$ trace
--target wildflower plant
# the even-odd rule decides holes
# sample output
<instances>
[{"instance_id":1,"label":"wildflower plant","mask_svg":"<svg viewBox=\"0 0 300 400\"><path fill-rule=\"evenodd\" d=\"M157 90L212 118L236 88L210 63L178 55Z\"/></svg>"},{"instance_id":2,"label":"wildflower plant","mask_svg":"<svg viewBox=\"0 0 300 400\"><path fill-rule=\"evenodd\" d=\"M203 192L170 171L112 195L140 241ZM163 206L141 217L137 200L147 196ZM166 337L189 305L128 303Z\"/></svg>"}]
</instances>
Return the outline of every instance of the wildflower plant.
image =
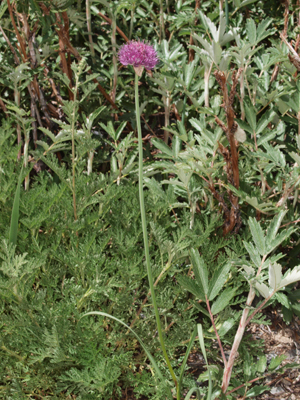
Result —
<instances>
[{"instance_id":1,"label":"wildflower plant","mask_svg":"<svg viewBox=\"0 0 300 400\"><path fill-rule=\"evenodd\" d=\"M179 380L175 374L168 356L162 329L155 293L153 276L151 267L147 228L143 186L143 146L141 124L140 119L139 96L138 87L139 79L142 75L144 68L151 70L156 66L159 60L154 47L142 41L131 41L120 48L118 56L122 65L133 65L135 72L135 103L136 117L138 136L139 168L139 192L140 208L142 225L144 244L144 248L148 278L151 294L152 301L156 319L156 323L161 347L165 361L167 365L176 389L176 396L177 400L181 400L181 384L187 359L191 346L189 346L181 371ZM137 337L148 356L161 379L167 384L167 380L164 379L155 361L142 341L134 331L130 329L133 334ZM96 314L110 317L124 325L124 323L118 319L107 314L99 312L90 312L85 315ZM194 342L195 334L193 334L190 344ZM172 398L171 390L168 389L169 396Z\"/></svg>"},{"instance_id":2,"label":"wildflower plant","mask_svg":"<svg viewBox=\"0 0 300 400\"><path fill-rule=\"evenodd\" d=\"M275 356L269 364L259 340L249 340L249 324L267 324L264 308L272 304L282 310L284 322L293 324L293 315L300 315L300 294L295 285L300 279L299 255L300 243L299 216L300 158L300 84L299 19L295 18L296 2L252 1L235 0L226 8L227 1L187 2L124 0L59 0L55 2L7 1L0 4L0 127L0 235L8 240L0 242L0 319L1 333L0 398L45 398L120 399L126 397L151 400L193 399L212 400L257 398L269 387L256 381L300 365L292 362L277 369L286 355ZM131 126L137 127L138 141L134 137ZM140 117L144 121L142 142ZM155 48L144 37L156 41ZM150 77L141 78L145 68ZM135 92L131 86L135 72Z\"/></svg>"}]
</instances>

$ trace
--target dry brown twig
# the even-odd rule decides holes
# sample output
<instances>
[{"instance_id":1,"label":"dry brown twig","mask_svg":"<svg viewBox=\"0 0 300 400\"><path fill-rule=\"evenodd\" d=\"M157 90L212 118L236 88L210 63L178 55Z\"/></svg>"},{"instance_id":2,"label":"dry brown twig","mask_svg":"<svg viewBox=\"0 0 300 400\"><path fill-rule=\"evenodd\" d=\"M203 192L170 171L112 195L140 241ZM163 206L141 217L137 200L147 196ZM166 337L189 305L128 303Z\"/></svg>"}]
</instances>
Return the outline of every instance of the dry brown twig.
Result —
<instances>
[{"instance_id":1,"label":"dry brown twig","mask_svg":"<svg viewBox=\"0 0 300 400\"><path fill-rule=\"evenodd\" d=\"M237 190L239 187L239 179L238 156L237 145L235 137L235 133L238 127L237 123L234 120L235 114L233 108L233 104L236 93L236 89L239 77L242 71L240 68L237 73L233 70L232 77L232 82L229 95L228 93L227 82L227 78L223 72L217 70L214 74L222 92L224 101L223 104L226 116L226 124L221 121L218 117L214 117L216 122L226 134L230 147L230 151L219 142L219 151L223 156L226 163L225 169L228 182L234 186ZM223 231L224 236L231 232L234 228L235 233L237 233L241 225L241 219L239 210L238 197L230 190L228 190L228 194L231 205L231 208L229 209L223 197L217 192L212 181L209 186L212 193L222 207L225 219Z\"/></svg>"}]
</instances>

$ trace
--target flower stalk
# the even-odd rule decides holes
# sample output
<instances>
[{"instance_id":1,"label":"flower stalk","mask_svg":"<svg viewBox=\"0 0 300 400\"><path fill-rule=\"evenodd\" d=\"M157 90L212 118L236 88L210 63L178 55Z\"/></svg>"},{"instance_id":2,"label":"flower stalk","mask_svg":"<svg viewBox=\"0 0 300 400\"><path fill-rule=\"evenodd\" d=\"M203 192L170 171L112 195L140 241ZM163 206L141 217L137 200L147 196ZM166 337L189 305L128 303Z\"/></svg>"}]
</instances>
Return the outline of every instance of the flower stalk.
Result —
<instances>
[{"instance_id":1,"label":"flower stalk","mask_svg":"<svg viewBox=\"0 0 300 400\"><path fill-rule=\"evenodd\" d=\"M153 277L151 267L147 228L143 186L143 146L139 102L139 94L138 90L139 80L145 68L150 70L154 68L158 62L157 54L155 50L152 46L141 41L130 41L121 47L118 54L119 60L123 65L132 65L135 71L135 102L136 118L138 137L139 167L138 165L139 185L139 194L141 218L144 244L144 249L148 279L155 316L157 329L162 352L173 381L176 388L177 400L180 400L180 384L175 374L168 356L166 348L155 294Z\"/></svg>"},{"instance_id":2,"label":"flower stalk","mask_svg":"<svg viewBox=\"0 0 300 400\"><path fill-rule=\"evenodd\" d=\"M144 202L143 181L143 147L141 127L140 117L139 102L138 84L139 80L139 75L135 72L135 97L136 117L138 136L139 165L139 192L140 206L142 226L143 234L145 255L146 261L147 272L153 306L155 314L156 320L157 329L162 351L167 365L173 380L177 389L178 386L178 382L172 367L166 350L161 324L155 293L154 288L153 278L152 271L150 263L150 257L148 239L146 217L145 206ZM178 400L180 400L180 393L177 393Z\"/></svg>"}]
</instances>

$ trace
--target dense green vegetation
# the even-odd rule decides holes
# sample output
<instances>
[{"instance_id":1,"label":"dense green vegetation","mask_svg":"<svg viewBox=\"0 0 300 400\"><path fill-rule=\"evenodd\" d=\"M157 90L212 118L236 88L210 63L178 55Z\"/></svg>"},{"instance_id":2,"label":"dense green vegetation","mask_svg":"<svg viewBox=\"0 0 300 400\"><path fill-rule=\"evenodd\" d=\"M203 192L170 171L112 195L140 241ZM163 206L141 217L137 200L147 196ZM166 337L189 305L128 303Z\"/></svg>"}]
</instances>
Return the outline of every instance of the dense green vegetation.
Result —
<instances>
[{"instance_id":1,"label":"dense green vegetation","mask_svg":"<svg viewBox=\"0 0 300 400\"><path fill-rule=\"evenodd\" d=\"M247 332L249 322L268 324L261 308L271 305L280 309L287 324L296 315L300 316L300 291L295 285L300 279L299 191L300 175L300 35L299 4L249 0L217 1L77 0L6 0L0 4L0 235L0 322L1 332L0 399L125 399L128 392L136 399L227 399L255 397L269 389L260 382L247 383L276 369L285 357L274 358L268 365L261 343L254 341ZM160 60L154 71L145 71L139 80L139 99L143 140L143 180L151 267L157 303L169 365L161 349L147 274L139 198L137 115L135 111L134 68L120 65L117 55L119 48L128 40L143 40L154 46ZM189 354L197 354L203 362L194 374L187 361Z\"/></svg>"}]
</instances>

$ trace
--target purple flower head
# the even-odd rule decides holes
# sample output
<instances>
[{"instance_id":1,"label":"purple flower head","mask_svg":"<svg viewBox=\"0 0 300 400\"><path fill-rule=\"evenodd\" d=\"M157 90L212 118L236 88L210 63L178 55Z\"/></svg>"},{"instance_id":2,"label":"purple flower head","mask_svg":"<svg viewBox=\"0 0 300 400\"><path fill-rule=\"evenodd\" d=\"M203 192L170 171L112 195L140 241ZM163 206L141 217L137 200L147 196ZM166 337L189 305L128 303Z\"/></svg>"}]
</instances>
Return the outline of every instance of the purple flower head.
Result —
<instances>
[{"instance_id":1,"label":"purple flower head","mask_svg":"<svg viewBox=\"0 0 300 400\"><path fill-rule=\"evenodd\" d=\"M153 46L147 44L142 41L134 41L132 40L122 46L119 51L118 55L120 63L124 65L133 65L134 68L143 67L150 70L155 67L159 60L156 51Z\"/></svg>"}]
</instances>

